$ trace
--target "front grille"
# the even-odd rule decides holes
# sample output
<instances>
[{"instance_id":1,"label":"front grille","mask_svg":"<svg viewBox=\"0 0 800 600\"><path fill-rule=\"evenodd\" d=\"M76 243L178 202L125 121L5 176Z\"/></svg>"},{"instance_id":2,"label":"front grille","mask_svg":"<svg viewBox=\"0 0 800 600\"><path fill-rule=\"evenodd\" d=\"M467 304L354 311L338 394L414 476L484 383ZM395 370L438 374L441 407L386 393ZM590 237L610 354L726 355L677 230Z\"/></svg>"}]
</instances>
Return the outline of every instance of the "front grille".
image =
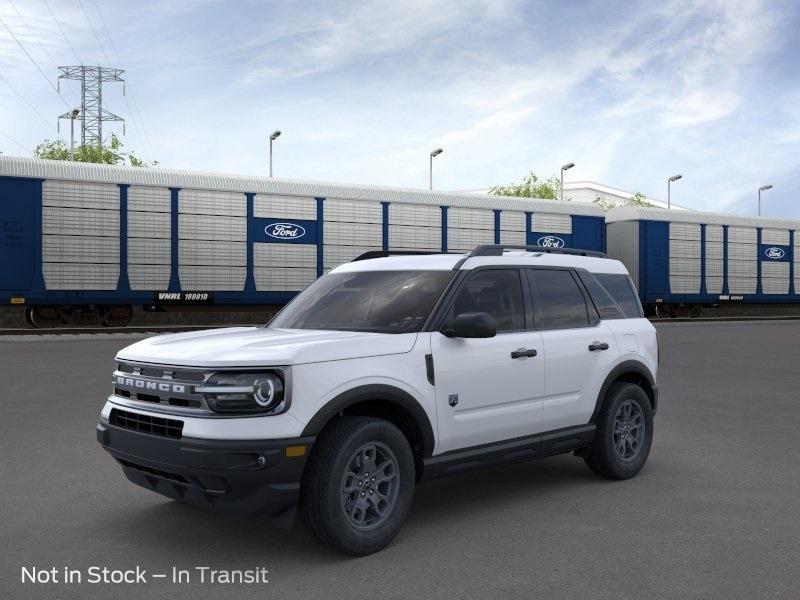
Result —
<instances>
[{"instance_id":1,"label":"front grille","mask_svg":"<svg viewBox=\"0 0 800 600\"><path fill-rule=\"evenodd\" d=\"M134 463L121 459L117 459L124 467L133 469L147 475L151 475L179 483L188 484L187 479L182 475L168 472Z\"/></svg>"},{"instance_id":2,"label":"front grille","mask_svg":"<svg viewBox=\"0 0 800 600\"><path fill-rule=\"evenodd\" d=\"M196 387L202 386L212 373L198 370L179 369L174 367L149 366L120 362L113 376L114 394L119 397L148 403L206 412L210 412L203 395L194 391Z\"/></svg>"},{"instance_id":3,"label":"front grille","mask_svg":"<svg viewBox=\"0 0 800 600\"><path fill-rule=\"evenodd\" d=\"M164 437L178 439L182 437L183 421L158 417L126 411L114 408L111 411L109 419L110 424L118 427L138 432Z\"/></svg>"}]
</instances>

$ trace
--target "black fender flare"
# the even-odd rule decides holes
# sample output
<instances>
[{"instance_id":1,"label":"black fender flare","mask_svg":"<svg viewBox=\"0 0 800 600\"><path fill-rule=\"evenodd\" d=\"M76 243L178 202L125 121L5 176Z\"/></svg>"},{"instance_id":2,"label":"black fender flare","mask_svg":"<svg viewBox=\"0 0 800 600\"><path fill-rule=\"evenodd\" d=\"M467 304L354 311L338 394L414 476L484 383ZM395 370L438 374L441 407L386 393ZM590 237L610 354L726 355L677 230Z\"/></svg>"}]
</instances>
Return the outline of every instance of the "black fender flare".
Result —
<instances>
[{"instance_id":1,"label":"black fender flare","mask_svg":"<svg viewBox=\"0 0 800 600\"><path fill-rule=\"evenodd\" d=\"M353 388L343 392L326 403L309 421L302 432L302 436L312 435L317 436L329 421L342 411L349 407L361 402L378 400L393 403L406 410L412 417L422 438L423 449L423 457L429 457L432 453L435 442L432 424L421 404L414 397L404 390L390 385L380 384L370 384Z\"/></svg>"},{"instance_id":2,"label":"black fender flare","mask_svg":"<svg viewBox=\"0 0 800 600\"><path fill-rule=\"evenodd\" d=\"M634 360L628 360L620 363L611 370L604 381L600 389L596 402L595 408L590 419L590 424L595 422L602 406L603 401L611 385L620 377L630 373L637 375L645 379L651 389L645 391L651 399L653 414L655 414L657 409L658 395L658 389L653 375L647 366L641 362Z\"/></svg>"}]
</instances>

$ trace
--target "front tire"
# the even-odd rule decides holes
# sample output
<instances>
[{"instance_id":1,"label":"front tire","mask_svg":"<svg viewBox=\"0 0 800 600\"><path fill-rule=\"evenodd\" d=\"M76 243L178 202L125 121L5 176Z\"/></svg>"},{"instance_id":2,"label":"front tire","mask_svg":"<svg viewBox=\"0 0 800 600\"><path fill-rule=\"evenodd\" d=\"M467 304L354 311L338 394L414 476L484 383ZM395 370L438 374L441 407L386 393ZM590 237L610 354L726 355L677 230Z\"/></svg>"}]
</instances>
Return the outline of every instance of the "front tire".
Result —
<instances>
[{"instance_id":1,"label":"front tire","mask_svg":"<svg viewBox=\"0 0 800 600\"><path fill-rule=\"evenodd\" d=\"M414 491L415 469L412 451L403 433L391 423L382 419L360 416L344 416L336 420L320 434L304 474L301 488L299 513L309 531L324 544L352 555L367 555L382 549L397 535L409 512Z\"/></svg>"},{"instance_id":2,"label":"front tire","mask_svg":"<svg viewBox=\"0 0 800 600\"><path fill-rule=\"evenodd\" d=\"M617 382L610 387L596 422L596 433L592 446L584 459L588 467L595 473L605 477L617 479L627 479L636 475L643 467L647 459L651 448L653 435L653 420L652 409L649 398L641 387L632 383Z\"/></svg>"}]
</instances>

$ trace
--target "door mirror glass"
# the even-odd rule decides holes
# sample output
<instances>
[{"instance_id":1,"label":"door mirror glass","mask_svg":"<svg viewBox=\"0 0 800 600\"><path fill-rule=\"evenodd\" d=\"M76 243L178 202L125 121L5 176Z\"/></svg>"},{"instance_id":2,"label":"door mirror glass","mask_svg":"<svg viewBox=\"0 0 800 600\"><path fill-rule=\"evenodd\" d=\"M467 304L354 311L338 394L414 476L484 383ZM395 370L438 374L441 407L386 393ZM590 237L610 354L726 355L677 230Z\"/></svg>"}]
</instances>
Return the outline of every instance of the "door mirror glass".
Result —
<instances>
[{"instance_id":1,"label":"door mirror glass","mask_svg":"<svg viewBox=\"0 0 800 600\"><path fill-rule=\"evenodd\" d=\"M495 319L487 313L483 312L469 312L458 314L453 321L452 327L442 331L443 334L449 337L470 338L486 338L495 337L497 330L497 325Z\"/></svg>"}]
</instances>

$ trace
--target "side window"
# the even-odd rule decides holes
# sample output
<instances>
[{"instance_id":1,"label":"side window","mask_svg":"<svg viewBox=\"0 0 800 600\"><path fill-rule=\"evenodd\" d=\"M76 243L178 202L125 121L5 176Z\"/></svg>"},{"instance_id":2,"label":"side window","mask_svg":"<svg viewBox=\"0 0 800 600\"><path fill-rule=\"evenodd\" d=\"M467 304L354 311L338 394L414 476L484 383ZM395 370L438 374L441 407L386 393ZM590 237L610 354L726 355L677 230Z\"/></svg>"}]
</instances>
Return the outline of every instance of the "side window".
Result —
<instances>
[{"instance_id":1,"label":"side window","mask_svg":"<svg viewBox=\"0 0 800 600\"><path fill-rule=\"evenodd\" d=\"M457 314L469 312L486 312L496 320L498 332L512 331L524 329L524 303L521 284L518 270L493 269L478 272L471 276L457 293L448 319L451 323Z\"/></svg>"},{"instance_id":2,"label":"side window","mask_svg":"<svg viewBox=\"0 0 800 600\"><path fill-rule=\"evenodd\" d=\"M643 317L643 313L640 302L632 282L627 274L608 274L596 273L595 276L602 285L619 306L627 318L639 318Z\"/></svg>"},{"instance_id":3,"label":"side window","mask_svg":"<svg viewBox=\"0 0 800 600\"><path fill-rule=\"evenodd\" d=\"M595 274L590 273L587 271L578 271L579 277L585 286L599 314L602 319L624 319L626 316L623 310L606 289L596 278Z\"/></svg>"},{"instance_id":4,"label":"side window","mask_svg":"<svg viewBox=\"0 0 800 600\"><path fill-rule=\"evenodd\" d=\"M570 272L565 270L537 269L529 269L529 280L532 285L532 292L537 329L558 329L586 327L590 325L589 315L584 295Z\"/></svg>"}]
</instances>

